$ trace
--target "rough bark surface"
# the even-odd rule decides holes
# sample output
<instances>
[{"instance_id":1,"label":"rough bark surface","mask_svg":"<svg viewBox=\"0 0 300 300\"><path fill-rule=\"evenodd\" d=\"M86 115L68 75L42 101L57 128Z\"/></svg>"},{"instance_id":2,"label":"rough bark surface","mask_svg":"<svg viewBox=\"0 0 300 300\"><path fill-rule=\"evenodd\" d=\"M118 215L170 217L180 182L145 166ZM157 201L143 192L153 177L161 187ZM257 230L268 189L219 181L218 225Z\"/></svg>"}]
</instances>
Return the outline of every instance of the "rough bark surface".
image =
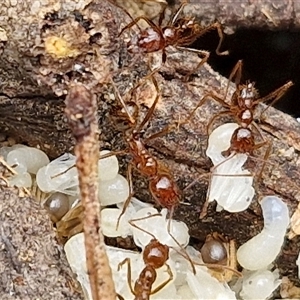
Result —
<instances>
[{"instance_id":1,"label":"rough bark surface","mask_svg":"<svg viewBox=\"0 0 300 300\"><path fill-rule=\"evenodd\" d=\"M126 148L122 134L115 129L111 113L117 105L109 82L112 77L122 95L148 72L147 61L156 61L161 57L161 53L141 56L128 54L125 41L133 31L127 31L118 39L119 30L129 21L128 15L108 2L99 0L91 1L49 1L45 4L35 1L23 1L14 6L11 1L5 1L0 10L0 36L2 40L0 63L1 92L0 97L0 129L18 140L45 150L51 157L55 157L67 151L72 151L74 143L63 113L64 109L64 97L71 83L81 82L93 92L97 93L99 124L101 131L100 141L101 147L117 150ZM190 202L191 206L182 205L176 210L175 218L186 222L190 229L191 236L203 242L208 232L217 231L237 241L238 246L260 231L263 226L261 212L256 199L267 193L279 194L288 204L292 215L300 199L299 153L300 149L300 125L292 118L270 107L264 114L259 123L266 139L272 141L273 149L261 181L256 185L257 196L247 211L235 215L225 212L217 213L211 208L206 218L200 221L199 214L204 202L208 181L201 179L193 189L186 191L183 201ZM169 123L184 118L205 94L212 91L222 97L228 81L206 65L187 83L182 82L183 75L196 66L200 59L194 54L175 51L171 47L168 51L167 63L156 76L159 83L161 98L146 134L156 132ZM191 122L179 130L151 141L147 145L155 155L167 163L182 188L197 178L199 172L209 174L211 164L205 153L207 143L206 128L209 119L223 109L213 101L209 101L200 108ZM214 16L226 25L252 25L274 27L274 20L280 28L297 25L300 8L297 1L286 1L281 4L273 1L247 1L243 6L241 1L224 3L207 1L196 10L202 18ZM295 282L297 271L295 262L300 244L299 236L287 242L277 262L282 275L287 275ZM134 173L134 188L137 196L146 201L151 201L146 181ZM156 91L149 85L142 90L137 101L143 111L147 111ZM273 22L260 13L263 6L272 13ZM251 171L256 172L257 161L251 161L250 166ZM215 126L231 119L228 117L217 121ZM233 91L233 86L230 86L228 100ZM6 290L2 288L1 295L5 295Z\"/></svg>"},{"instance_id":2,"label":"rough bark surface","mask_svg":"<svg viewBox=\"0 0 300 300\"><path fill-rule=\"evenodd\" d=\"M9 188L1 186L0 189L0 284L0 298L4 300L57 299L82 299L81 289L70 269L63 250L62 246L57 243L51 222L45 211L41 209L38 203L31 198L27 197L20 197L17 189Z\"/></svg>"}]
</instances>

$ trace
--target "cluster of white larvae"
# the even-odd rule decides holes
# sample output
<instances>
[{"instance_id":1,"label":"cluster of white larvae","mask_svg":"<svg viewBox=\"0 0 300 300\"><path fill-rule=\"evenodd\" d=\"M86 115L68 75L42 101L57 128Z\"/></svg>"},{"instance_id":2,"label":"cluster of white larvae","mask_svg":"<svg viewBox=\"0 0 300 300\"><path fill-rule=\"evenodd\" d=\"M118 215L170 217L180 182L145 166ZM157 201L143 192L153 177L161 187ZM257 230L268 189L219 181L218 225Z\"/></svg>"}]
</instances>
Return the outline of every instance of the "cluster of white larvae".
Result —
<instances>
[{"instance_id":1,"label":"cluster of white larvae","mask_svg":"<svg viewBox=\"0 0 300 300\"><path fill-rule=\"evenodd\" d=\"M278 196L266 196L260 202L264 219L264 228L259 234L248 241L237 250L237 260L244 269L243 274L243 279L238 279L237 286L243 286L240 295L243 299L265 299L271 296L273 292L280 284L278 269L271 273L272 264L280 252L283 245L287 229L290 223L289 211L287 206ZM214 167L212 170L210 189L208 192L208 202L216 201L218 205L217 210L225 209L230 212L238 212L243 211L249 207L254 196L255 191L252 185L253 179L250 172L242 167L247 159L247 155L238 153L226 158L221 153L230 147L230 139L238 124L232 123L226 123L215 129L210 135L206 154L212 160Z\"/></svg>"},{"instance_id":2,"label":"cluster of white larvae","mask_svg":"<svg viewBox=\"0 0 300 300\"><path fill-rule=\"evenodd\" d=\"M133 236L135 243L143 250L153 237L149 233L163 244L170 246L169 258L166 263L170 266L173 277L169 283L156 293L149 297L155 299L268 299L280 283L278 270L271 272L272 263L280 252L289 222L289 215L287 207L280 198L273 196L267 196L261 202L264 220L264 227L261 233L254 237L239 248L237 254L237 258L240 264L244 268L243 277L234 282L220 282L212 276L207 267L195 264L196 274L193 274L190 262L184 257L178 253L184 248L194 263L203 263L200 252L188 245L189 239L188 229L185 223L171 220L170 225L172 234L181 246L176 243L167 230L168 222L166 209L161 210L160 214L150 205L133 198L121 219L117 229L117 220L122 210L123 204L129 194L129 188L127 180L118 173L119 169L118 161L115 155L107 158L99 160L99 200L102 206L101 215L103 232L106 237L122 237ZM77 170L73 167L75 163L75 157L70 154L65 154L50 162L46 154L37 149L19 145L2 148L0 154L19 173L10 180L11 184L30 188L32 178L36 177L36 182L42 191L51 195L55 193L65 194L70 208L73 200L78 198L79 194ZM212 176L212 180L209 197L210 201L217 200L219 207L234 212L244 210L249 206L254 194L252 183L253 179L248 171L243 169L243 165L246 159L244 155L237 155L217 167L214 172L217 176ZM112 270L117 292L126 299L135 299L127 282L127 266L117 267L126 258L130 258L132 285L138 278L141 271L145 266L141 253L107 246L107 252ZM80 233L69 239L65 246L66 255L72 268L81 284L87 299L92 299L86 267L83 234ZM236 124L225 124L211 134L207 152L215 165L219 164L224 158L221 152L229 147L229 142L232 132L236 128ZM157 277L152 289L156 287L167 280L169 276L165 265L157 271ZM234 177L218 176L218 174L242 174L247 176ZM24 178L29 178L27 174L31 177L23 186ZM112 205L118 206L115 208L105 208ZM109 152L101 151L100 156ZM132 222L135 218L141 220Z\"/></svg>"}]
</instances>

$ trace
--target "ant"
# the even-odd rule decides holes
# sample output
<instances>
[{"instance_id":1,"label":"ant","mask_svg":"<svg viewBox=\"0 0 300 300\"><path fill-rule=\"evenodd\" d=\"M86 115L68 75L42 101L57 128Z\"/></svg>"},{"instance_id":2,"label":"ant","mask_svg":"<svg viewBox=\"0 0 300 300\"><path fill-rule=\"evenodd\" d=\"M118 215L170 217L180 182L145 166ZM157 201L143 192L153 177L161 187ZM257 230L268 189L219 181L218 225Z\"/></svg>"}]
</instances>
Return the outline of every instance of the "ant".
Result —
<instances>
[{"instance_id":1,"label":"ant","mask_svg":"<svg viewBox=\"0 0 300 300\"><path fill-rule=\"evenodd\" d=\"M132 53L153 53L162 50L162 62L165 63L167 58L166 49L169 46L174 46L176 49L196 53L203 59L201 61L197 66L189 75L191 74L201 67L209 59L209 52L202 50L195 49L186 47L195 42L197 39L213 29L217 29L219 37L219 42L215 52L219 55L228 55L228 51L220 52L220 50L224 37L221 25L218 21L206 27L203 27L192 18L182 17L184 18L179 18L180 15L184 8L189 2L189 0L184 0L175 13L171 17L166 26L161 26L164 19L167 6L165 3L160 3L162 7L158 23L156 24L148 18L144 16L139 16L121 30L119 36L126 30L136 25L138 26L140 33L134 35L128 43L128 51ZM143 30L139 28L138 23L141 20L143 20L150 26Z\"/></svg>"},{"instance_id":2,"label":"ant","mask_svg":"<svg viewBox=\"0 0 300 300\"><path fill-rule=\"evenodd\" d=\"M106 158L118 154L124 154L129 153L132 157L132 159L128 166L127 175L130 193L126 200L117 222L117 228L119 225L120 219L125 212L133 195L132 174L132 166L142 175L148 179L149 183L149 189L153 197L159 205L168 209L170 213L170 219L172 218L175 207L180 204L180 191L169 169L155 158L146 148L142 140L142 130L152 116L160 96L158 84L153 74L157 72L156 68L149 75L145 77L145 80L150 77L156 90L156 96L153 103L147 113L142 122L138 125L136 121L139 115L139 109L136 103L132 100L126 104L112 81L116 96L118 98L123 108L122 110L118 112L117 121L124 131L125 139L128 146L128 151L124 151L111 152L100 157L100 159ZM130 91L130 98L132 98L133 92L141 85L139 84ZM73 165L64 171L54 176L56 177L61 175L75 166ZM147 140L152 139L151 135ZM156 133L153 137L157 137Z\"/></svg>"},{"instance_id":3,"label":"ant","mask_svg":"<svg viewBox=\"0 0 300 300\"><path fill-rule=\"evenodd\" d=\"M142 130L149 120L153 113L160 97L158 84L153 74L157 70L154 70L145 78L150 77L156 90L156 96L152 105L143 120L139 125L135 122L139 114L139 110L137 104L132 101L126 104L115 87L116 95L123 107L122 113L124 112L125 116L123 115L129 122L129 126L130 128L125 131L125 140L128 146L129 153L131 154L132 158L127 170L130 192L130 194L125 202L123 209L118 219L117 226L119 225L119 220L124 213L133 195L132 188L132 166L142 175L148 179L150 193L159 205L166 208L170 211L170 220L175 208L180 202L180 191L171 173L168 168L155 158L146 148L142 140ZM132 97L132 93L139 85L131 91L131 99ZM151 136L146 139L151 140ZM113 155L114 154L109 153L108 155ZM157 136L157 134L152 136Z\"/></svg>"},{"instance_id":4,"label":"ant","mask_svg":"<svg viewBox=\"0 0 300 300\"><path fill-rule=\"evenodd\" d=\"M163 288L170 282L172 281L174 276L170 267L167 263L170 249L174 249L176 252L189 260L194 268L194 264L200 266L205 266L210 268L219 270L222 269L231 271L241 278L242 274L230 266L226 266L216 263L201 263L193 262L187 253L178 252L175 248L163 244L150 232L135 224L137 222L154 217L161 216L161 214L154 214L141 218L129 220L130 225L153 237L143 250L143 259L145 264L145 268L141 272L138 279L137 279L133 288L131 284L132 281L131 276L131 263L129 258L125 258L118 266L118 272L124 264L127 264L127 281L135 300L145 300L149 299L149 296L155 294ZM152 286L157 277L156 270L162 267L164 264L167 268L167 272L170 277L163 282L152 291ZM119 299L124 299L120 296L119 294ZM197 277L196 273L193 274Z\"/></svg>"},{"instance_id":5,"label":"ant","mask_svg":"<svg viewBox=\"0 0 300 300\"><path fill-rule=\"evenodd\" d=\"M131 275L131 265L130 258L125 258L118 266L118 272L123 265L127 263L127 281L135 300L148 300L150 296L158 292L166 286L170 282L173 280L173 274L170 266L166 263L169 258L169 247L159 242L153 234L143 229L135 224L134 223L141 220L146 218L142 218L138 219L134 219L129 222L132 226L150 235L152 238L146 246L143 251L143 259L145 266L135 283L133 289L131 282L132 282ZM167 272L170 277L163 282L152 291L152 286L157 278L157 274L156 270L160 268L165 265L167 268ZM157 214L149 216L149 217L157 216Z\"/></svg>"},{"instance_id":6,"label":"ant","mask_svg":"<svg viewBox=\"0 0 300 300\"><path fill-rule=\"evenodd\" d=\"M128 174L129 187L130 193L123 206L122 211L118 218L117 227L118 228L121 218L125 212L130 202L133 195L132 172L133 167L142 175L148 179L150 193L158 204L162 207L166 208L169 212L169 220L167 229L168 233L179 247L183 248L171 233L171 220L175 209L180 203L181 193L169 169L154 157L146 148L142 140L142 130L149 120L152 115L160 97L158 84L153 74L157 70L153 70L145 79L150 77L157 93L153 103L142 121L139 125L135 122L139 114L139 110L137 104L132 101L126 104L119 93L116 87L114 86L116 95L123 107L122 113L124 113L123 117L119 114L121 125L123 120L130 122L126 125L130 127L125 132L125 140L128 145L128 150L132 157L132 159L128 166L127 174ZM164 132L159 132L147 138L147 141L158 136ZM116 153L120 154L122 151L118 152L112 152L100 158L103 158ZM136 90L139 85L137 85L131 92L131 97L134 90ZM193 272L196 272L192 263Z\"/></svg>"},{"instance_id":7,"label":"ant","mask_svg":"<svg viewBox=\"0 0 300 300\"><path fill-rule=\"evenodd\" d=\"M262 97L258 97L258 92L255 88L255 82L246 82L246 84L241 84L242 60L239 60L231 72L226 89L224 98L221 98L213 93L208 93L202 98L186 120L181 123L187 123L199 107L201 106L210 98L216 101L226 109L221 111L210 120L207 127L207 133L209 136L211 126L220 116L229 115L233 116L238 126L233 133L230 142L230 147L222 153L227 158L217 165L213 167L211 171L216 170L219 166L238 154L246 154L253 157L253 152L267 145L267 149L264 156L262 166L257 178L261 178L265 164L271 152L271 145L269 141L266 141L254 119L255 110L258 104L267 101L273 100L262 113L271 105L280 99L293 84L291 80L266 96ZM236 89L231 98L230 103L225 102L225 100L229 86L229 83L235 75L235 79ZM257 132L262 141L256 144L253 129ZM206 214L206 208L204 210L200 217L201 218ZM227 176L224 174L213 174L213 176ZM208 207L206 202L205 208Z\"/></svg>"}]
</instances>

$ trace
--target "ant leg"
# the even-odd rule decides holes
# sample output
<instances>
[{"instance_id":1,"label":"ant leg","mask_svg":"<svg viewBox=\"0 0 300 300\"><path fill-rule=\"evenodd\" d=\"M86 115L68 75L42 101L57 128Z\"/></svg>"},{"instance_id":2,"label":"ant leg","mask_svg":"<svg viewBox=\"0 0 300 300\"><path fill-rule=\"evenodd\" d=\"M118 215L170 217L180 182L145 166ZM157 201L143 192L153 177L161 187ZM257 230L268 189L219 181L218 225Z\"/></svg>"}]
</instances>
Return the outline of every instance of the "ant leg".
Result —
<instances>
[{"instance_id":1,"label":"ant leg","mask_svg":"<svg viewBox=\"0 0 300 300\"><path fill-rule=\"evenodd\" d=\"M132 294L135 295L135 292L132 286L131 281L132 283L131 272L131 263L130 258L125 258L123 261L118 264L118 271L120 271L120 269L121 269L123 265L127 263L127 282Z\"/></svg>"},{"instance_id":2,"label":"ant leg","mask_svg":"<svg viewBox=\"0 0 300 300\"><path fill-rule=\"evenodd\" d=\"M270 155L272 150L272 145L269 141L265 140L265 139L260 129L256 123L254 122L252 122L253 127L257 132L260 136L263 141L262 143L255 145L254 150L257 149L258 149L266 145L267 145L267 148L263 158L263 163L257 179L259 182L259 180L262 176L263 171L268 158L269 158Z\"/></svg>"},{"instance_id":3,"label":"ant leg","mask_svg":"<svg viewBox=\"0 0 300 300\"><path fill-rule=\"evenodd\" d=\"M169 4L160 2L161 8L161 9L159 18L158 25L160 28L165 17L165 12L168 5Z\"/></svg>"},{"instance_id":4,"label":"ant leg","mask_svg":"<svg viewBox=\"0 0 300 300\"><path fill-rule=\"evenodd\" d=\"M225 92L224 99L225 100L227 96L228 91L230 83L235 75L236 77L235 81L236 87L237 87L241 80L242 72L242 68L243 62L242 60L238 60L238 61L232 70L229 76L228 81Z\"/></svg>"},{"instance_id":5,"label":"ant leg","mask_svg":"<svg viewBox=\"0 0 300 300\"><path fill-rule=\"evenodd\" d=\"M130 220L129 223L132 226L147 234L149 234L152 238L157 240L157 238L150 232L149 232L141 227L135 224L135 222L141 221L147 219L154 217L161 216L163 216L159 213L151 215L148 216L135 219Z\"/></svg>"},{"instance_id":6,"label":"ant leg","mask_svg":"<svg viewBox=\"0 0 300 300\"><path fill-rule=\"evenodd\" d=\"M291 81L288 82L279 88L272 92L266 96L256 100L253 103L254 106L261 102L265 102L270 100L274 98L274 100L269 104L267 106L262 112L261 115L271 106L273 106L286 92L290 87L294 85L295 84Z\"/></svg>"},{"instance_id":7,"label":"ant leg","mask_svg":"<svg viewBox=\"0 0 300 300\"><path fill-rule=\"evenodd\" d=\"M152 135L145 139L145 143L155 138L165 135L171 131L175 128L179 129L179 127L190 122L191 119L199 107L200 107L209 99L207 98L211 98L213 99L229 110L230 109L230 105L229 105L222 99L215 95L211 93L208 93L199 101L197 105L188 116L185 120L181 121L176 121L169 125L167 125L160 131ZM212 123L215 119L221 115L226 114L232 114L228 111L224 112L222 112L212 118L212 122L211 120L208 127L209 128ZM206 131L209 132L209 130Z\"/></svg>"},{"instance_id":8,"label":"ant leg","mask_svg":"<svg viewBox=\"0 0 300 300\"><path fill-rule=\"evenodd\" d=\"M122 29L118 36L121 36L125 30L126 30L132 27L137 24L140 20L143 20L148 23L148 25L154 29L154 31L161 32L160 27L158 27L155 23L145 16L139 16Z\"/></svg>"},{"instance_id":9,"label":"ant leg","mask_svg":"<svg viewBox=\"0 0 300 300\"><path fill-rule=\"evenodd\" d=\"M174 25L178 18L184 8L189 2L189 0L184 0L179 7L172 18L169 21L167 25L167 26L171 26Z\"/></svg>"},{"instance_id":10,"label":"ant leg","mask_svg":"<svg viewBox=\"0 0 300 300\"><path fill-rule=\"evenodd\" d=\"M169 219L167 227L167 231L168 233L181 250L184 254L181 253L181 255L182 255L190 262L194 276L196 274L196 270L194 264L192 260L185 249L182 246L173 235L171 232L171 222L174 212L174 207L173 205L170 211L169 218Z\"/></svg>"},{"instance_id":11,"label":"ant leg","mask_svg":"<svg viewBox=\"0 0 300 300\"><path fill-rule=\"evenodd\" d=\"M216 49L216 54L221 56L225 55L229 55L229 51L228 50L226 51L220 52L220 49L224 39L224 34L220 23L218 22L215 23L210 26L213 27L217 28L218 33L219 37L219 41L218 45Z\"/></svg>"},{"instance_id":12,"label":"ant leg","mask_svg":"<svg viewBox=\"0 0 300 300\"><path fill-rule=\"evenodd\" d=\"M128 109L127 105L126 105L124 100L120 94L119 91L113 81L112 79L111 82L111 83L114 89L114 92L119 101L123 107L125 112L126 112L126 113L131 124L135 124L135 120Z\"/></svg>"},{"instance_id":13,"label":"ant leg","mask_svg":"<svg viewBox=\"0 0 300 300\"><path fill-rule=\"evenodd\" d=\"M177 46L176 49L189 52L196 53L201 57L201 60L195 68L186 75L185 76L183 80L184 82L188 82L189 81L189 77L199 69L200 69L203 64L206 63L209 57L210 53L206 51L202 50L200 50L189 48Z\"/></svg>"},{"instance_id":14,"label":"ant leg","mask_svg":"<svg viewBox=\"0 0 300 300\"><path fill-rule=\"evenodd\" d=\"M164 264L167 266L167 272L169 276L169 278L164 282L158 286L153 290L151 291L150 295L152 295L156 293L165 287L169 282L173 280L173 274L169 265L168 264Z\"/></svg>"},{"instance_id":15,"label":"ant leg","mask_svg":"<svg viewBox=\"0 0 300 300\"><path fill-rule=\"evenodd\" d=\"M166 50L164 49L166 48L162 49L162 63L165 64L167 57Z\"/></svg>"},{"instance_id":16,"label":"ant leg","mask_svg":"<svg viewBox=\"0 0 300 300\"><path fill-rule=\"evenodd\" d=\"M117 292L117 296L119 300L125 300L125 298L119 294Z\"/></svg>"},{"instance_id":17,"label":"ant leg","mask_svg":"<svg viewBox=\"0 0 300 300\"><path fill-rule=\"evenodd\" d=\"M225 101L214 94L210 93L208 93L199 101L197 105L190 114L184 123L184 124L190 121L190 120L195 113L197 109L203 105L207 100L209 98L210 98L216 101L222 105L225 108L229 110L230 109L230 105L225 102Z\"/></svg>"},{"instance_id":18,"label":"ant leg","mask_svg":"<svg viewBox=\"0 0 300 300\"><path fill-rule=\"evenodd\" d=\"M157 104L160 97L159 86L158 88L158 83L153 75L153 72L157 72L156 68L155 70L150 73L149 77L151 78L156 90L156 94L157 94L153 103L150 108L147 112L146 116L145 116L143 121L140 124L136 130L138 132L140 132L145 125L149 120L151 117L152 116Z\"/></svg>"},{"instance_id":19,"label":"ant leg","mask_svg":"<svg viewBox=\"0 0 300 300\"><path fill-rule=\"evenodd\" d=\"M209 122L207 126L207 133L208 137L210 135L212 131L211 128L212 126L218 118L224 115L233 115L233 113L231 111L227 110L223 111L222 111L212 117Z\"/></svg>"},{"instance_id":20,"label":"ant leg","mask_svg":"<svg viewBox=\"0 0 300 300\"><path fill-rule=\"evenodd\" d=\"M228 270L234 273L239 277L243 277L243 274L232 267L226 266L219 264L203 263L204 264L200 263L194 262L195 265L201 266L205 266L209 268L216 269L221 269Z\"/></svg>"},{"instance_id":21,"label":"ant leg","mask_svg":"<svg viewBox=\"0 0 300 300\"><path fill-rule=\"evenodd\" d=\"M127 173L127 177L129 185L129 194L127 198L124 203L121 214L119 216L117 221L116 230L118 229L121 217L123 216L134 194L133 190L132 175L132 165L130 164L129 163Z\"/></svg>"},{"instance_id":22,"label":"ant leg","mask_svg":"<svg viewBox=\"0 0 300 300\"><path fill-rule=\"evenodd\" d=\"M259 182L259 181L262 176L263 171L267 162L267 160L269 157L271 153L272 149L272 145L269 141L265 141L259 144L255 145L254 150L257 149L258 149L266 145L267 146L267 150L266 151L263 159L263 163L260 172L258 174L257 178L257 182Z\"/></svg>"},{"instance_id":23,"label":"ant leg","mask_svg":"<svg viewBox=\"0 0 300 300\"><path fill-rule=\"evenodd\" d=\"M211 189L212 177L212 173L210 173L209 183L206 195L206 199L199 216L199 219L203 219L207 214L208 207L209 203L209 198Z\"/></svg>"}]
</instances>

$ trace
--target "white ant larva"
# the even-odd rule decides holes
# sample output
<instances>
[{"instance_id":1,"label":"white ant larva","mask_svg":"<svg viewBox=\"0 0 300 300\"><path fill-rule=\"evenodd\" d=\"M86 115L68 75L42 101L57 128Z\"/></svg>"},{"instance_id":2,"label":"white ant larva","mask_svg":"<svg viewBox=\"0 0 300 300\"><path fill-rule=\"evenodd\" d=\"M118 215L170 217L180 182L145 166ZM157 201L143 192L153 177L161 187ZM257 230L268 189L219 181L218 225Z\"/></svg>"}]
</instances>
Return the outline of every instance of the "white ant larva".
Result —
<instances>
[{"instance_id":1,"label":"white ant larva","mask_svg":"<svg viewBox=\"0 0 300 300\"><path fill-rule=\"evenodd\" d=\"M287 228L289 226L290 220L288 207L278 196L267 196L262 199L261 204L264 221L264 227L262 231L240 247L237 252L237 259L240 265L246 269L251 270L258 270L266 268L275 260L279 253L283 244Z\"/></svg>"},{"instance_id":2,"label":"white ant larva","mask_svg":"<svg viewBox=\"0 0 300 300\"><path fill-rule=\"evenodd\" d=\"M212 168L211 181L207 198L209 203L216 200L220 208L224 209L230 212L239 212L248 208L254 196L255 192L254 188L252 187L253 177L249 171L244 169L243 166L249 156L244 153L238 153L231 157L223 157L222 152L228 149L230 145L230 140L233 133L238 127L238 124L232 123L227 123L218 127L210 134L208 142L208 147L206 152L207 156L211 159L215 167Z\"/></svg>"},{"instance_id":3,"label":"white ant larva","mask_svg":"<svg viewBox=\"0 0 300 300\"><path fill-rule=\"evenodd\" d=\"M249 271L243 272L243 277L241 280L243 281L242 285L242 289L240 293L241 298L246 300L257 299L269 299L275 289L281 284L281 280L279 278L279 273L278 269L272 272L264 269L264 270L253 271Z\"/></svg>"}]
</instances>

